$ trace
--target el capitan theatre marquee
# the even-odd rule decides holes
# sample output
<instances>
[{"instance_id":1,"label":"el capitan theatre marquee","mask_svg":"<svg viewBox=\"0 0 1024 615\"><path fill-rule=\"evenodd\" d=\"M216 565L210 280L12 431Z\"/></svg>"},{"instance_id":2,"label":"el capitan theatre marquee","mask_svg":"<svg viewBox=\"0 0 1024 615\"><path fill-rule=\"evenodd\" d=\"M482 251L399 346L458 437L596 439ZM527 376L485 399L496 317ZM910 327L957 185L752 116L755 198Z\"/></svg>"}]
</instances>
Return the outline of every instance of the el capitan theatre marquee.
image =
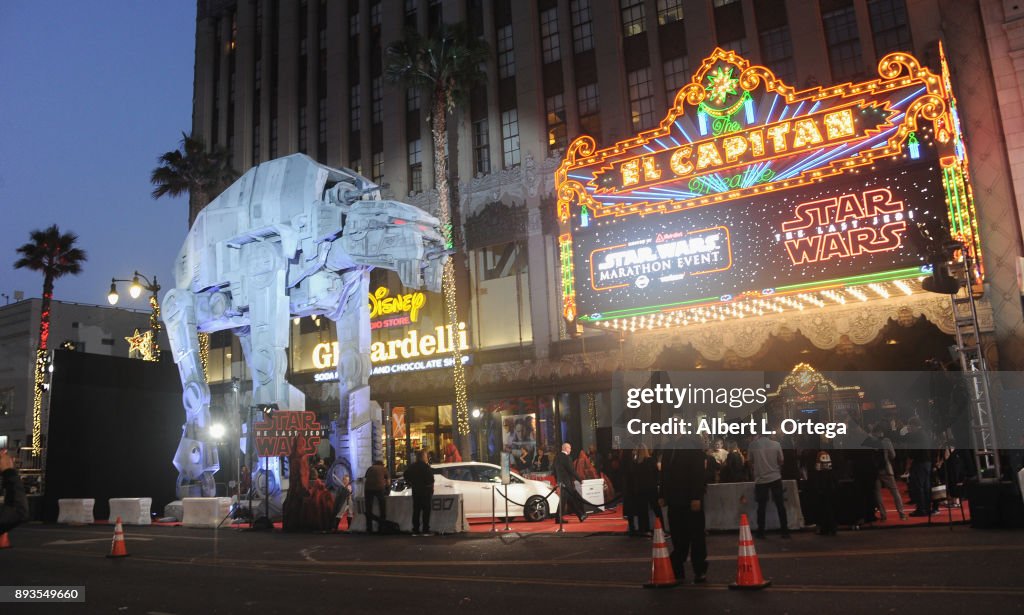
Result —
<instances>
[{"instance_id":1,"label":"el capitan theatre marquee","mask_svg":"<svg viewBox=\"0 0 1024 615\"><path fill-rule=\"evenodd\" d=\"M618 328L649 328L768 313L920 291L919 279L929 274L929 249L951 237L964 243L978 263L974 278L982 278L976 217L968 178L967 159L944 55L940 76L931 72L906 53L892 53L880 60L878 80L797 91L780 81L766 68L754 65L732 52L716 49L678 94L660 126L600 151L588 135L573 141L556 175L564 316L570 320Z\"/></svg>"}]
</instances>

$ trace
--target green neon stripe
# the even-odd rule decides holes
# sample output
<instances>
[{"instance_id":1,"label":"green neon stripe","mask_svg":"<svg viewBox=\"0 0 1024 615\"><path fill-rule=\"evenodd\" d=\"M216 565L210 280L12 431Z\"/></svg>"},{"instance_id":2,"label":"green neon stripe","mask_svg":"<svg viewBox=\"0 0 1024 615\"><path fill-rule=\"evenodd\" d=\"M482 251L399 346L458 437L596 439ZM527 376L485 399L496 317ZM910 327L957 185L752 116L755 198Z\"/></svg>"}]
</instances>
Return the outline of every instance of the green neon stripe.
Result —
<instances>
[{"instance_id":1,"label":"green neon stripe","mask_svg":"<svg viewBox=\"0 0 1024 615\"><path fill-rule=\"evenodd\" d=\"M919 267L913 267L874 274L865 274L830 280L799 284L775 288L777 292L793 291L810 288L822 288L828 286L855 286L878 282L920 277L922 273ZM603 312L598 320L588 315L580 315L579 320L589 322L597 322L650 314L671 309L677 309L682 307L719 302L719 296L700 298L682 302ZM773 298L770 294L767 299Z\"/></svg>"}]
</instances>

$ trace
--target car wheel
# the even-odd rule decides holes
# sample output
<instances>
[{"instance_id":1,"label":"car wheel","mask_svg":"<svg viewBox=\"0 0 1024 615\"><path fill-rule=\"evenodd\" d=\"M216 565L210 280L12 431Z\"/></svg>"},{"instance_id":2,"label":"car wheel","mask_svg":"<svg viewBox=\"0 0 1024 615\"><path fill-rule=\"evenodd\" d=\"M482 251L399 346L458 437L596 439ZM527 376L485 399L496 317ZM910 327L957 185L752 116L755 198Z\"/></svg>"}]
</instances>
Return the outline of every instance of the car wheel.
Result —
<instances>
[{"instance_id":1,"label":"car wheel","mask_svg":"<svg viewBox=\"0 0 1024 615\"><path fill-rule=\"evenodd\" d=\"M532 496L526 502L524 508L524 518L530 522L538 522L547 518L549 514L549 507L546 499L540 496Z\"/></svg>"}]
</instances>

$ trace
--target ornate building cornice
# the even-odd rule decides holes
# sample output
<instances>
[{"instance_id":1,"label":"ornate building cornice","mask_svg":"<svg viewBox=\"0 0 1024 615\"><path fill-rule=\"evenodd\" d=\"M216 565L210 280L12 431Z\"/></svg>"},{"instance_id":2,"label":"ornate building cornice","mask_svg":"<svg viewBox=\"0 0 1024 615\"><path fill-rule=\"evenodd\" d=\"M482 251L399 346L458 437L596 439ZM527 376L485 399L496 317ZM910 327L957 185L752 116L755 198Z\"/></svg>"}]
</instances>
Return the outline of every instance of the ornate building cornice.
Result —
<instances>
[{"instance_id":1,"label":"ornate building cornice","mask_svg":"<svg viewBox=\"0 0 1024 615\"><path fill-rule=\"evenodd\" d=\"M489 203L511 201L517 203L524 203L529 199L554 195L554 175L561 162L561 157L548 157L538 164L531 154L527 153L524 157L522 164L512 168L504 169L460 183L459 188L460 202L462 212L466 219L476 214Z\"/></svg>"}]
</instances>

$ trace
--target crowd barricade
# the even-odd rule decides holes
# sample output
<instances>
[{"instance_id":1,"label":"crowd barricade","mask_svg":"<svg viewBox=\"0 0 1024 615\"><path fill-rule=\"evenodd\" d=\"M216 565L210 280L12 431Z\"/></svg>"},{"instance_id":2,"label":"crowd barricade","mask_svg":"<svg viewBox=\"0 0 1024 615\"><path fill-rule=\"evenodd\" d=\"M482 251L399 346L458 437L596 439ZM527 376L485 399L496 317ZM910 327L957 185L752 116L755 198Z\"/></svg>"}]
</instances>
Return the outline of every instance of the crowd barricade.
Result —
<instances>
[{"instance_id":1,"label":"crowd barricade","mask_svg":"<svg viewBox=\"0 0 1024 615\"><path fill-rule=\"evenodd\" d=\"M202 527L217 528L229 514L231 503L231 498L225 497L187 497L182 500L183 510L182 525L186 527Z\"/></svg>"},{"instance_id":2,"label":"crowd barricade","mask_svg":"<svg viewBox=\"0 0 1024 615\"><path fill-rule=\"evenodd\" d=\"M440 494L436 493L432 496L430 522L431 532L443 534L465 532L469 529L465 514L462 493L450 493ZM400 532L412 532L412 496L392 495L386 498L386 519L396 524ZM353 517L349 530L356 532L366 532L365 498L361 497L352 497ZM373 514L379 515L379 508L374 504Z\"/></svg>"},{"instance_id":3,"label":"crowd barricade","mask_svg":"<svg viewBox=\"0 0 1024 615\"><path fill-rule=\"evenodd\" d=\"M150 525L152 520L151 516L152 498L109 498L109 505L110 512L107 519L112 520L120 517L124 525Z\"/></svg>"},{"instance_id":4,"label":"crowd barricade","mask_svg":"<svg viewBox=\"0 0 1024 615\"><path fill-rule=\"evenodd\" d=\"M82 524L92 524L94 521L94 515L95 499L58 498L59 513L57 523Z\"/></svg>"},{"instance_id":5,"label":"crowd barricade","mask_svg":"<svg viewBox=\"0 0 1024 615\"><path fill-rule=\"evenodd\" d=\"M757 503L755 497L755 482L743 482L741 483L714 483L707 486L704 505L706 520L706 529L711 530L739 530L741 514L745 514L751 519L757 519ZM799 495L797 480L783 480L783 490L789 530L800 530L804 524ZM758 528L767 530L780 529L780 524L775 505L770 496L766 506L765 528Z\"/></svg>"}]
</instances>

